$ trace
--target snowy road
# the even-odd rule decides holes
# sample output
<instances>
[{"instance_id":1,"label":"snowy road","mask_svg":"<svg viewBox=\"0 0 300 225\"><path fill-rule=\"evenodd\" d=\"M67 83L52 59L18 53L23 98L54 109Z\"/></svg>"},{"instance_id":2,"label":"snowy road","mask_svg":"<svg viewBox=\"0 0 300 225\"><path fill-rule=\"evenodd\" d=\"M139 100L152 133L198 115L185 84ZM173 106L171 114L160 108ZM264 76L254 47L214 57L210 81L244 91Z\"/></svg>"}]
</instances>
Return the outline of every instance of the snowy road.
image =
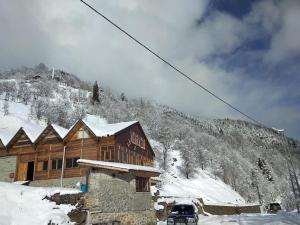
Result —
<instances>
[{"instance_id":1,"label":"snowy road","mask_svg":"<svg viewBox=\"0 0 300 225\"><path fill-rule=\"evenodd\" d=\"M281 213L276 215L270 214L248 214L224 216L200 216L199 219L199 225L300 225L300 215L295 213L292 214L288 213ZM166 225L166 223L164 222L160 222L156 225Z\"/></svg>"}]
</instances>

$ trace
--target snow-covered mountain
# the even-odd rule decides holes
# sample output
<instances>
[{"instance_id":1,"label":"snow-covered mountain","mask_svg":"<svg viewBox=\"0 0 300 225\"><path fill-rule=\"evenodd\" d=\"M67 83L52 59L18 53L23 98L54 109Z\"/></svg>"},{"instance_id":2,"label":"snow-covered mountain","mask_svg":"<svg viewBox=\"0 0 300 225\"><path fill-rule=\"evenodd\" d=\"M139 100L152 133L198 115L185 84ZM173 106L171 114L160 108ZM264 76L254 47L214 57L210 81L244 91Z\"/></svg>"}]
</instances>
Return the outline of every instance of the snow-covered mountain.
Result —
<instances>
[{"instance_id":1,"label":"snow-covered mountain","mask_svg":"<svg viewBox=\"0 0 300 225\"><path fill-rule=\"evenodd\" d=\"M114 93L111 89L100 86L99 91L99 102L92 101L92 85L79 79L75 76L60 70L48 69L43 63L34 68L27 68L23 67L0 73L0 92L1 100L0 133L10 125L12 132L20 126L42 126L50 121L68 129L78 118L84 117L88 114L98 116L109 123L136 120L140 121L156 153L156 165L164 170L161 194L200 197L213 202L258 202L257 188L261 191L262 200L267 203L271 201L281 200L285 203L287 199L292 198L292 194L286 160L287 152L290 154L297 172L299 173L300 145L298 141L284 136L274 129L266 128L244 121L225 119L210 119L202 120L180 112L174 109L143 98L135 99L128 99L124 93ZM9 136L9 132L4 133Z\"/></svg>"}]
</instances>

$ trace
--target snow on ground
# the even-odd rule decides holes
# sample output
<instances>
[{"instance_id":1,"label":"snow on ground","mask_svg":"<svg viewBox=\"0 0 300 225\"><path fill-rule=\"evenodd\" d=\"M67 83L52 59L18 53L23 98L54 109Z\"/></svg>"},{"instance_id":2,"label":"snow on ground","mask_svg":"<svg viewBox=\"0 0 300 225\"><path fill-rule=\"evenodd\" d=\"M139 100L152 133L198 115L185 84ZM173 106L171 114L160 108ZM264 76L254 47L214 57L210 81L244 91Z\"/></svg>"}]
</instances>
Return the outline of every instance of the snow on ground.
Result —
<instances>
[{"instance_id":1,"label":"snow on ground","mask_svg":"<svg viewBox=\"0 0 300 225\"><path fill-rule=\"evenodd\" d=\"M281 212L283 213L273 214L243 214L239 215L217 216L206 216L200 215L198 224L201 225L299 225L300 223L300 214L295 213L291 213ZM165 225L168 223L164 222L158 222L157 225Z\"/></svg>"},{"instance_id":2,"label":"snow on ground","mask_svg":"<svg viewBox=\"0 0 300 225\"><path fill-rule=\"evenodd\" d=\"M43 199L46 196L50 196L56 193L67 194L76 193L80 192L76 189L54 188L42 188L23 186L18 184L14 184L2 182L0 182L0 200L1 204L0 215L0 225L47 225L50 220L56 224L61 225L72 224L69 220L67 213L76 207L75 206L60 204L62 205L57 205L53 202Z\"/></svg>"},{"instance_id":3,"label":"snow on ground","mask_svg":"<svg viewBox=\"0 0 300 225\"><path fill-rule=\"evenodd\" d=\"M161 176L162 180L162 186L159 190L161 196L171 196L179 198L177 199L186 198L194 199L197 198L202 198L206 204L219 204L223 205L227 203L236 204L245 204L245 200L236 192L229 186L225 184L225 183L218 179L214 179L210 173L204 170L199 169L197 173L193 178L187 179L180 173L181 159L179 151L173 150L170 154L170 167L168 171Z\"/></svg>"}]
</instances>

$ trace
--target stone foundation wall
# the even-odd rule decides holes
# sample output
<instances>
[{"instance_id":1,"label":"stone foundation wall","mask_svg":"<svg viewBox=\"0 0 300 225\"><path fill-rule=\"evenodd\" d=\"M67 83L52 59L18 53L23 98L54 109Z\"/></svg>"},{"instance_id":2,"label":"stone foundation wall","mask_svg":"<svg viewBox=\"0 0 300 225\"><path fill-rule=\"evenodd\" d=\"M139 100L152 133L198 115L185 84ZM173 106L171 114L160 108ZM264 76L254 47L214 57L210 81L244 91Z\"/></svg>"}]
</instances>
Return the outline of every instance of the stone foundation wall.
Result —
<instances>
[{"instance_id":1,"label":"stone foundation wall","mask_svg":"<svg viewBox=\"0 0 300 225\"><path fill-rule=\"evenodd\" d=\"M85 208L89 209L89 219L91 224L112 225L156 225L156 220L155 211L153 207L152 198L150 192L136 192L136 183L135 176L129 173L121 173L103 170L99 171L91 171L89 175L88 190L85 201Z\"/></svg>"},{"instance_id":2,"label":"stone foundation wall","mask_svg":"<svg viewBox=\"0 0 300 225\"><path fill-rule=\"evenodd\" d=\"M156 219L154 211L150 210L145 210L147 211L139 211L135 212L133 211L129 212L115 213L95 213L91 212L90 216L90 220L91 224L115 225L156 225ZM115 223L118 222L120 223Z\"/></svg>"},{"instance_id":3,"label":"stone foundation wall","mask_svg":"<svg viewBox=\"0 0 300 225\"><path fill-rule=\"evenodd\" d=\"M40 187L60 187L61 185L61 180L59 179L50 179L46 180L39 180L31 181L29 185L31 186ZM86 182L86 177L75 177L71 178L63 178L63 187L70 188L75 188L77 183L79 182L84 183Z\"/></svg>"},{"instance_id":4,"label":"stone foundation wall","mask_svg":"<svg viewBox=\"0 0 300 225\"><path fill-rule=\"evenodd\" d=\"M100 211L104 213L120 212L135 211L139 211L148 210L153 208L152 198L150 192L136 192L135 178L132 174L128 173L114 173L110 171L94 171L89 175L88 193L86 197L86 207L92 211Z\"/></svg>"},{"instance_id":5,"label":"stone foundation wall","mask_svg":"<svg viewBox=\"0 0 300 225\"><path fill-rule=\"evenodd\" d=\"M9 156L5 157L0 157L0 181L13 182L14 180L14 178L10 178L9 175L11 173L15 173L16 165L16 156Z\"/></svg>"}]
</instances>

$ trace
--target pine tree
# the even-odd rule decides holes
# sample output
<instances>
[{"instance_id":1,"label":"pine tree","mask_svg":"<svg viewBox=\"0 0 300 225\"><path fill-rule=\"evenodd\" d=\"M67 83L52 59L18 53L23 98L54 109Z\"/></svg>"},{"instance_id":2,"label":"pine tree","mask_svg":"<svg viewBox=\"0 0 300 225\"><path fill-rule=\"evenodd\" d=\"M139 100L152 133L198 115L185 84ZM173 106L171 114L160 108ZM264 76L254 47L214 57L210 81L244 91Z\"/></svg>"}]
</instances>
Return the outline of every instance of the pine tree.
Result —
<instances>
[{"instance_id":1,"label":"pine tree","mask_svg":"<svg viewBox=\"0 0 300 225\"><path fill-rule=\"evenodd\" d=\"M97 82L96 80L93 86L93 94L92 98L93 104L96 102L100 103L98 102L100 102L99 97L99 87Z\"/></svg>"},{"instance_id":2,"label":"pine tree","mask_svg":"<svg viewBox=\"0 0 300 225\"><path fill-rule=\"evenodd\" d=\"M121 93L121 101L126 101L127 100L124 93Z\"/></svg>"}]
</instances>

